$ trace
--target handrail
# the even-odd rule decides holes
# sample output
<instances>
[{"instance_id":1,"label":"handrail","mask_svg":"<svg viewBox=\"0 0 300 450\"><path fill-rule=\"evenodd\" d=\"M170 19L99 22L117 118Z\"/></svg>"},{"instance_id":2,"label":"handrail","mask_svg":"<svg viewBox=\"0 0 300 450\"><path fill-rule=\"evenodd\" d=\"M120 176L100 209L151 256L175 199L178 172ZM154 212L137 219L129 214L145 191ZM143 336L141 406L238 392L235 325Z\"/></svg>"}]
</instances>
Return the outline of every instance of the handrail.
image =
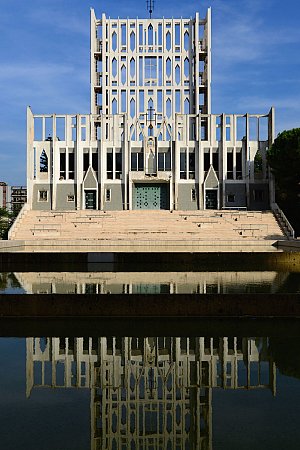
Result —
<instances>
[{"instance_id":1,"label":"handrail","mask_svg":"<svg viewBox=\"0 0 300 450\"><path fill-rule=\"evenodd\" d=\"M292 226L284 213L281 209L276 202L271 204L271 207L273 211L277 211L281 219L287 228L292 238L295 239L295 232Z\"/></svg>"}]
</instances>

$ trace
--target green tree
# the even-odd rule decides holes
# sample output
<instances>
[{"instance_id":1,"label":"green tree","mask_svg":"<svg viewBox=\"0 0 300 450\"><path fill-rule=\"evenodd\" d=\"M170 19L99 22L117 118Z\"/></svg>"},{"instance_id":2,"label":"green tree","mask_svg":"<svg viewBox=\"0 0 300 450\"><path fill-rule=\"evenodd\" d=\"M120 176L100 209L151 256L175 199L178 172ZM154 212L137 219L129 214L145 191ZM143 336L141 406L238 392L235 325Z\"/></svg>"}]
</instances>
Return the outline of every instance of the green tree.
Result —
<instances>
[{"instance_id":1,"label":"green tree","mask_svg":"<svg viewBox=\"0 0 300 450\"><path fill-rule=\"evenodd\" d=\"M12 216L10 212L8 212L5 208L1 208L0 206L0 239L5 239L7 238L7 234L11 224L12 218Z\"/></svg>"},{"instance_id":2,"label":"green tree","mask_svg":"<svg viewBox=\"0 0 300 450\"><path fill-rule=\"evenodd\" d=\"M284 131L278 135L268 152L267 157L268 163L275 177L276 195L276 201L285 213L295 229L298 235L300 234L300 228L299 224L300 214L300 128L296 128L290 130Z\"/></svg>"},{"instance_id":3,"label":"green tree","mask_svg":"<svg viewBox=\"0 0 300 450\"><path fill-rule=\"evenodd\" d=\"M259 150L258 150L255 156L254 161L254 171L257 175L258 174L262 173L263 169L263 161L262 156Z\"/></svg>"}]
</instances>

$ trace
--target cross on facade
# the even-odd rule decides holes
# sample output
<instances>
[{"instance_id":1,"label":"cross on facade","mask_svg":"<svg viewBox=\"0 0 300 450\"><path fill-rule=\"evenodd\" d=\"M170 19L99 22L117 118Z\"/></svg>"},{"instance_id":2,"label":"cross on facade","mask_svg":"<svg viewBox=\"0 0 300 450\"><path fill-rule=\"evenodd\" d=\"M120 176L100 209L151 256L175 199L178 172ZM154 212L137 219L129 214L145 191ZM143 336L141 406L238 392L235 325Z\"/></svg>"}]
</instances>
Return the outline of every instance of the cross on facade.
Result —
<instances>
[{"instance_id":1,"label":"cross on facade","mask_svg":"<svg viewBox=\"0 0 300 450\"><path fill-rule=\"evenodd\" d=\"M147 0L147 7L150 17L151 18L152 18L152 14L154 9L154 2L155 4L154 0Z\"/></svg>"},{"instance_id":2,"label":"cross on facade","mask_svg":"<svg viewBox=\"0 0 300 450\"><path fill-rule=\"evenodd\" d=\"M152 124L152 122L156 122L156 118L157 114L155 112L155 108L154 110L153 106L150 106L147 111L148 111L147 119L147 123L148 121L151 126Z\"/></svg>"}]
</instances>

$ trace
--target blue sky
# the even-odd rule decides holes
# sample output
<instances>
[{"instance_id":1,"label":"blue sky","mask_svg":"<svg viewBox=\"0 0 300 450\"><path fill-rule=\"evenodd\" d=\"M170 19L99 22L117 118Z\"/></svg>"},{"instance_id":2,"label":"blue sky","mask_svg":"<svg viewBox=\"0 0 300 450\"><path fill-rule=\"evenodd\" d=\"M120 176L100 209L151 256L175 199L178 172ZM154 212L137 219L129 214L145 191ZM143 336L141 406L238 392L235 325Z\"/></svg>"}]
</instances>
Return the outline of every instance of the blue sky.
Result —
<instances>
[{"instance_id":1,"label":"blue sky","mask_svg":"<svg viewBox=\"0 0 300 450\"><path fill-rule=\"evenodd\" d=\"M11 184L24 184L26 179L26 106L30 104L34 113L89 113L89 9L93 6L99 18L102 12L111 17L147 17L145 0L94 1L78 0L0 0L0 101L0 179ZM276 132L300 126L300 2L296 0L205 0L200 1L156 0L154 17L191 17L198 10L203 17L208 6L212 6L212 112L252 113L266 113L272 105L276 107Z\"/></svg>"}]
</instances>

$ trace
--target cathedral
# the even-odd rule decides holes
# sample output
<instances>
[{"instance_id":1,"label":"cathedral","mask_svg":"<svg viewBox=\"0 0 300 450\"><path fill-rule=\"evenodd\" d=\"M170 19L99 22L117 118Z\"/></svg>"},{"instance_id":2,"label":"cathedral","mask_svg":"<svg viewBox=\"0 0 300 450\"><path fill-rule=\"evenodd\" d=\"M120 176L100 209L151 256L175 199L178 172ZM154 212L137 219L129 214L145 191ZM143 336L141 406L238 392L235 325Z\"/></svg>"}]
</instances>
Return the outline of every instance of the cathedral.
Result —
<instances>
[{"instance_id":1,"label":"cathedral","mask_svg":"<svg viewBox=\"0 0 300 450\"><path fill-rule=\"evenodd\" d=\"M211 10L207 9L204 19L197 12L194 18L184 19L169 18L125 19L107 18L105 14L98 18L92 8L90 14L90 81L91 109L89 114L60 115L56 114L35 115L28 107L27 114L27 181L29 210L76 210L89 209L105 211L148 209L180 210L231 209L265 210L273 200L272 185L266 159L266 152L274 140L274 110L261 114L212 114L211 109Z\"/></svg>"}]
</instances>

